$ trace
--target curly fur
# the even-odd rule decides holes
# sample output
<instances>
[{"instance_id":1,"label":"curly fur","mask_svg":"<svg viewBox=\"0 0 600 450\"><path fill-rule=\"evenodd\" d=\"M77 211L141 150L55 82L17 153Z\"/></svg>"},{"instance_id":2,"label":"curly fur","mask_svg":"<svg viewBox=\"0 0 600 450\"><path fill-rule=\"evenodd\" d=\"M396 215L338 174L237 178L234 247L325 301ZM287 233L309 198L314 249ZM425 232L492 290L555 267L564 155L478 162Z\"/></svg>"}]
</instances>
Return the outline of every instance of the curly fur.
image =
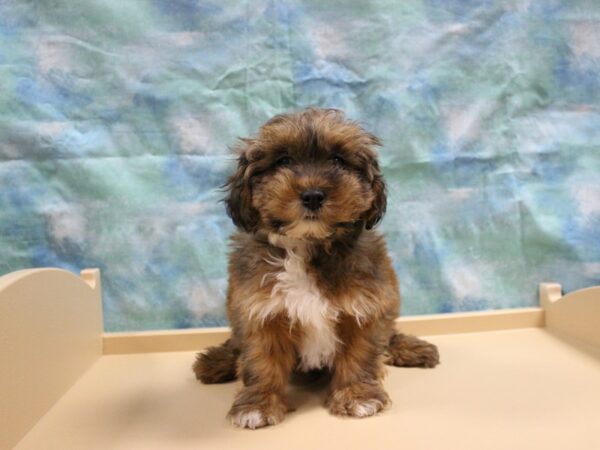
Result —
<instances>
[{"instance_id":1,"label":"curly fur","mask_svg":"<svg viewBox=\"0 0 600 450\"><path fill-rule=\"evenodd\" d=\"M240 376L244 386L237 395L229 414L230 421L238 426L252 429L279 423L287 411L286 387L293 372L304 371L313 374L326 369L330 374L330 392L326 404L332 414L357 417L372 416L392 404L383 387L383 363L399 366L434 367L439 361L437 348L417 338L395 333L394 324L400 305L399 286L382 236L373 230L385 213L387 200L386 189L374 148L380 144L378 139L338 111L312 108L298 113L276 116L260 128L258 136L240 141L237 168L226 184L228 195L225 200L227 211L239 231L232 236L227 307L232 330L232 338L222 345L210 348L198 355L194 368L197 378L206 383L228 382ZM322 193L322 202L316 210L303 204L302 194L316 188Z\"/></svg>"}]
</instances>

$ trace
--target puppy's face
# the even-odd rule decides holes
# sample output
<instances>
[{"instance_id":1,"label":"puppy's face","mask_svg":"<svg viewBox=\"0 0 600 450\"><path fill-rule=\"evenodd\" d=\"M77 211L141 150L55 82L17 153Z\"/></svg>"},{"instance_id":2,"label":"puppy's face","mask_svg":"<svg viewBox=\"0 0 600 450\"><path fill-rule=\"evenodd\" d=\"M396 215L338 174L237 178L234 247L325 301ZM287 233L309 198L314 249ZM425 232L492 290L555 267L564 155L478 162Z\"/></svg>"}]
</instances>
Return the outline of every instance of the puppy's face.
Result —
<instances>
[{"instance_id":1,"label":"puppy's face","mask_svg":"<svg viewBox=\"0 0 600 450\"><path fill-rule=\"evenodd\" d=\"M249 232L263 230L296 239L324 240L339 237L359 223L364 223L367 228L373 227L384 215L386 203L385 188L373 149L379 142L374 136L366 132L358 125L345 119L341 112L334 110L309 109L300 113L276 116L264 125L255 139L245 139L241 147L237 170L228 181L229 196L226 200L228 212L236 225Z\"/></svg>"}]
</instances>

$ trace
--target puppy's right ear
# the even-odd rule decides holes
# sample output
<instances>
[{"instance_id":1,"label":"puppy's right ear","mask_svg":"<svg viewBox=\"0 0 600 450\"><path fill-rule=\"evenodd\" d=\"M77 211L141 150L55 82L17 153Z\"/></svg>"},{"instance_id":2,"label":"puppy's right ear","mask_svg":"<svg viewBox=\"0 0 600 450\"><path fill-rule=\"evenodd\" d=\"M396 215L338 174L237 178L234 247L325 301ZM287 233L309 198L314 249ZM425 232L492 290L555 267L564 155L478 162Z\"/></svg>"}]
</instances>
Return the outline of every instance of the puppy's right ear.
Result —
<instances>
[{"instance_id":1,"label":"puppy's right ear","mask_svg":"<svg viewBox=\"0 0 600 450\"><path fill-rule=\"evenodd\" d=\"M251 141L249 140L242 140L243 145L246 147L239 150L239 156L237 162L237 168L233 175L231 175L224 187L228 192L228 196L224 199L226 206L227 213L235 225L241 228L247 232L252 232L256 230L259 219L258 211L252 207L252 188L250 183L251 175L250 163L247 157L247 148Z\"/></svg>"}]
</instances>

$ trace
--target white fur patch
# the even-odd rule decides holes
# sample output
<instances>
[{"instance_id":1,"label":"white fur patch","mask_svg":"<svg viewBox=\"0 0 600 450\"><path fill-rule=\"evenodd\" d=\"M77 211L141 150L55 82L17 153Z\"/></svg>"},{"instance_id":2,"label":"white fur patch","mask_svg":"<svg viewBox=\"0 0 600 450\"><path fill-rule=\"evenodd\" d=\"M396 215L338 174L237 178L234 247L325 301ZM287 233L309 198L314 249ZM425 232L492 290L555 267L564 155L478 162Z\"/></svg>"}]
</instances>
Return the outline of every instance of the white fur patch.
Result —
<instances>
[{"instance_id":1,"label":"white fur patch","mask_svg":"<svg viewBox=\"0 0 600 450\"><path fill-rule=\"evenodd\" d=\"M258 410L251 410L246 412L241 412L237 414L231 418L232 423L240 427L253 429L266 425L262 413Z\"/></svg>"},{"instance_id":2,"label":"white fur patch","mask_svg":"<svg viewBox=\"0 0 600 450\"><path fill-rule=\"evenodd\" d=\"M301 360L300 367L305 370L328 366L332 366L338 340L335 331L335 324L338 313L321 294L313 279L306 271L305 262L307 256L305 244L300 241L272 236L271 243L286 248L286 255L285 259L271 258L267 262L275 267L283 269L272 274L277 279L271 291L271 296L268 301L255 304L251 311L252 315L263 321L276 314L286 312L292 325L300 325L303 335L299 350Z\"/></svg>"},{"instance_id":3,"label":"white fur patch","mask_svg":"<svg viewBox=\"0 0 600 450\"><path fill-rule=\"evenodd\" d=\"M357 403L353 408L354 416L359 417L366 417L371 416L375 414L382 409L384 405L381 401L375 399L371 399L363 402Z\"/></svg>"}]
</instances>

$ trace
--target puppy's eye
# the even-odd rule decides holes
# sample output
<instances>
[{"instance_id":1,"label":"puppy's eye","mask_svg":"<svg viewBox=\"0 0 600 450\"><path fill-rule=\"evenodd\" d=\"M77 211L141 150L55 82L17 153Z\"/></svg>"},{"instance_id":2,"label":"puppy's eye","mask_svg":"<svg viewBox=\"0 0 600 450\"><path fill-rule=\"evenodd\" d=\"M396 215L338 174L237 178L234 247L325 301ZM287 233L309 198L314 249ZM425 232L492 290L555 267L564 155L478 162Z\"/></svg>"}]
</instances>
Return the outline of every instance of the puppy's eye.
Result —
<instances>
[{"instance_id":1,"label":"puppy's eye","mask_svg":"<svg viewBox=\"0 0 600 450\"><path fill-rule=\"evenodd\" d=\"M339 166L345 166L346 163L344 159L341 157L337 155L333 156L332 159L333 163Z\"/></svg>"},{"instance_id":2,"label":"puppy's eye","mask_svg":"<svg viewBox=\"0 0 600 450\"><path fill-rule=\"evenodd\" d=\"M283 156L279 158L276 163L279 166L286 166L290 164L291 162L291 158L288 156Z\"/></svg>"}]
</instances>

